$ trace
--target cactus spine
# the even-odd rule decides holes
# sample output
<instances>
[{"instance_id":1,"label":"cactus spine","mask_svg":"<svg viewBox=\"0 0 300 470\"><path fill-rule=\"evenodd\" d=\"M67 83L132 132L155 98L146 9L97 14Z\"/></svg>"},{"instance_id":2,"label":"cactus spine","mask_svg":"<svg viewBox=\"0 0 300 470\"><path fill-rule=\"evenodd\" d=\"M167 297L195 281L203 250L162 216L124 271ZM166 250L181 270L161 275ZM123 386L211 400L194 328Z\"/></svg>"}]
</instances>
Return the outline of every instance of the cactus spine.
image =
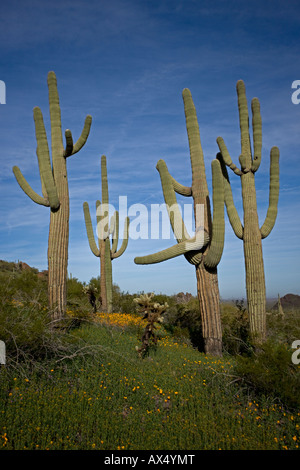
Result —
<instances>
[{"instance_id":1,"label":"cactus spine","mask_svg":"<svg viewBox=\"0 0 300 470\"><path fill-rule=\"evenodd\" d=\"M18 183L25 193L35 202L50 208L50 220L48 244L48 288L49 306L53 320L57 320L63 317L66 307L66 291L69 233L69 200L66 159L80 150L86 142L89 134L92 118L88 115L85 120L84 128L77 142L73 145L71 130L65 130L66 145L64 149L61 126L61 117L57 84L55 73L51 71L48 75L49 105L50 109L52 164L51 166L49 149L41 108L35 107L33 111L37 144L37 153L43 197L36 193L28 183L17 166L13 166L13 171Z\"/></svg>"},{"instance_id":2,"label":"cactus spine","mask_svg":"<svg viewBox=\"0 0 300 470\"><path fill-rule=\"evenodd\" d=\"M197 288L202 325L205 352L218 355L222 355L222 337L217 267L222 255L224 243L224 191L223 178L220 163L216 158L212 162L213 200L213 219L211 213L209 195L205 172L204 159L196 112L191 93L188 89L183 89L183 97L192 171L192 186L188 187L181 185L169 174L167 166L163 160L159 160L156 167L159 172L165 201L168 209L171 226L177 241L177 245L152 255L134 258L135 264L150 264L163 261L183 254L189 263L193 264L196 268ZM177 204L176 193L187 197L192 196L194 204L195 228L195 236L191 238L186 229ZM204 208L204 217L200 217L200 208Z\"/></svg>"},{"instance_id":3,"label":"cactus spine","mask_svg":"<svg viewBox=\"0 0 300 470\"><path fill-rule=\"evenodd\" d=\"M238 80L237 85L237 91L241 139L241 154L239 158L241 168L236 167L232 161L226 146L222 138L218 136L217 141L221 153L218 156L222 164L225 188L225 203L229 220L236 236L243 240L245 264L247 300L250 320L250 329L253 336L259 343L266 338L266 294L262 244L261 240L269 235L275 223L276 218L279 193L279 151L277 147L272 147L270 154L270 173L269 206L264 224L260 228L258 219L255 184L255 174L261 164L262 142L262 126L259 101L256 97L251 102L252 114L253 146L253 153L251 149L249 130L249 120L245 86L243 80ZM235 208L228 175L226 165L241 178L244 218L244 223L242 224Z\"/></svg>"},{"instance_id":4,"label":"cactus spine","mask_svg":"<svg viewBox=\"0 0 300 470\"><path fill-rule=\"evenodd\" d=\"M125 220L123 241L118 251L117 249L119 238L119 213L115 210L109 225L109 207L108 186L107 175L106 156L102 155L101 160L102 198L102 203L97 199L96 204L97 234L98 236L98 247L95 241L90 213L88 203L84 202L83 206L86 229L90 248L92 252L95 256L100 258L100 283L102 310L108 313L112 312L112 260L121 256L127 248L129 228L129 216ZM112 243L110 240L110 235L112 235Z\"/></svg>"}]
</instances>

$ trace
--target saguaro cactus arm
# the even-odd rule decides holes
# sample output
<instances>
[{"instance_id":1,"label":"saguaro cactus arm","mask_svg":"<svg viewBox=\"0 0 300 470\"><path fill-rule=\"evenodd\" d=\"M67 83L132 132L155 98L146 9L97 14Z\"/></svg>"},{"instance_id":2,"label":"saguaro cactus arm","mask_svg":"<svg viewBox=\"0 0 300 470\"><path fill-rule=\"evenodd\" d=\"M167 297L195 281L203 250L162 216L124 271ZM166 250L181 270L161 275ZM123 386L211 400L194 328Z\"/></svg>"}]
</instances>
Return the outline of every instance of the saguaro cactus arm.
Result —
<instances>
[{"instance_id":1,"label":"saguaro cactus arm","mask_svg":"<svg viewBox=\"0 0 300 470\"><path fill-rule=\"evenodd\" d=\"M44 197L41 196L33 190L17 166L13 166L13 172L15 176L18 183L27 196L34 202L38 204L43 205L50 208L50 204L48 199Z\"/></svg>"},{"instance_id":2,"label":"saguaro cactus arm","mask_svg":"<svg viewBox=\"0 0 300 470\"><path fill-rule=\"evenodd\" d=\"M93 232L93 228L90 214L89 207L87 202L84 202L83 205L84 214L86 230L88 238L90 248L92 252L96 257L100 257L100 250L97 246L95 240Z\"/></svg>"},{"instance_id":3,"label":"saguaro cactus arm","mask_svg":"<svg viewBox=\"0 0 300 470\"><path fill-rule=\"evenodd\" d=\"M52 170L46 133L42 113L39 107L35 107L33 111L37 144L37 153L43 198L34 192L22 174L18 167L13 167L13 171L19 184L24 191L34 202L50 207L54 210L58 209L60 204L54 179Z\"/></svg>"},{"instance_id":4,"label":"saguaro cactus arm","mask_svg":"<svg viewBox=\"0 0 300 470\"><path fill-rule=\"evenodd\" d=\"M223 176L224 188L224 198L227 212L229 220L235 234L239 239L243 239L243 226L242 224L234 203L233 198L230 181L225 163L220 152L219 154L218 152L217 157L220 163Z\"/></svg>"},{"instance_id":5,"label":"saguaro cactus arm","mask_svg":"<svg viewBox=\"0 0 300 470\"><path fill-rule=\"evenodd\" d=\"M172 229L177 240L179 242L189 239L190 237L183 221L179 207L177 203L176 195L174 190L173 181L166 164L164 160L160 159L157 164L156 167L160 175L163 193L169 216Z\"/></svg>"},{"instance_id":6,"label":"saguaro cactus arm","mask_svg":"<svg viewBox=\"0 0 300 470\"><path fill-rule=\"evenodd\" d=\"M118 251L114 252L112 250L112 259L115 259L119 257L123 254L126 249L128 244L129 232L129 227L130 221L129 217L126 217L125 220L124 225L124 229L123 240L121 246Z\"/></svg>"},{"instance_id":7,"label":"saguaro cactus arm","mask_svg":"<svg viewBox=\"0 0 300 470\"><path fill-rule=\"evenodd\" d=\"M224 214L224 188L223 177L220 163L217 159L213 160L211 165L212 169L213 202L213 213L212 232L210 244L204 256L204 263L207 268L214 268L219 264L223 252L224 244L225 225Z\"/></svg>"},{"instance_id":8,"label":"saguaro cactus arm","mask_svg":"<svg viewBox=\"0 0 300 470\"><path fill-rule=\"evenodd\" d=\"M66 142L66 146L64 154L65 158L75 154L80 151L80 150L85 144L87 140L90 130L92 119L91 115L87 115L85 119L84 127L80 136L74 145L71 131L68 128L65 132Z\"/></svg>"},{"instance_id":9,"label":"saguaro cactus arm","mask_svg":"<svg viewBox=\"0 0 300 470\"><path fill-rule=\"evenodd\" d=\"M267 212L266 218L264 223L260 229L261 235L262 238L266 238L270 233L274 226L277 216L277 211L279 195L279 149L276 147L272 147L270 154L270 176L269 199L269 206Z\"/></svg>"},{"instance_id":10,"label":"saguaro cactus arm","mask_svg":"<svg viewBox=\"0 0 300 470\"><path fill-rule=\"evenodd\" d=\"M159 263L163 261L168 260L189 252L194 251L201 250L204 245L208 243L209 239L208 235L204 232L201 234L198 232L195 236L188 240L182 241L173 246L166 249L153 254L141 257L136 257L133 261L137 264L152 264Z\"/></svg>"},{"instance_id":11,"label":"saguaro cactus arm","mask_svg":"<svg viewBox=\"0 0 300 470\"><path fill-rule=\"evenodd\" d=\"M170 176L174 190L177 193L183 196L188 197L192 196L192 188L183 185L178 182L170 175Z\"/></svg>"}]
</instances>

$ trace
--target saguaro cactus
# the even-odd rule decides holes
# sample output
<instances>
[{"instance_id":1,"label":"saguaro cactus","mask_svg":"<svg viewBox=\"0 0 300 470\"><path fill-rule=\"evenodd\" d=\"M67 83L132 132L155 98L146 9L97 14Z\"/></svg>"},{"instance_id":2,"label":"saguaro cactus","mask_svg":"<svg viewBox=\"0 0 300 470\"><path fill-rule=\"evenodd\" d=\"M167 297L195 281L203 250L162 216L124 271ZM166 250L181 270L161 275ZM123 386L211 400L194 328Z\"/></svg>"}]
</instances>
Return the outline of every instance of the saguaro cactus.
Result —
<instances>
[{"instance_id":1,"label":"saguaro cactus","mask_svg":"<svg viewBox=\"0 0 300 470\"><path fill-rule=\"evenodd\" d=\"M33 111L37 144L37 153L43 197L36 193L30 186L17 166L12 167L14 174L20 186L27 195L35 202L50 208L50 221L48 245L48 288L49 306L53 320L61 319L65 312L66 304L66 291L69 235L69 198L66 159L80 150L86 142L89 134L92 118L88 115L85 120L83 131L74 145L70 129L65 131L66 145L64 149L61 126L61 117L57 84L55 73L51 71L48 75L49 103L50 110L51 132L52 166L51 164L46 132L40 108L35 107Z\"/></svg>"},{"instance_id":2,"label":"saguaro cactus","mask_svg":"<svg viewBox=\"0 0 300 470\"><path fill-rule=\"evenodd\" d=\"M108 186L107 176L106 156L101 156L102 199L102 203L97 199L96 206L98 246L95 241L88 203L84 202L83 206L86 228L90 249L95 256L100 258L100 285L102 305L102 310L111 314L112 308L112 260L121 256L127 248L129 228L129 216L125 220L123 241L119 250L117 250L119 238L119 213L115 210L109 225L109 209ZM112 235L112 243L109 236Z\"/></svg>"},{"instance_id":3,"label":"saguaro cactus","mask_svg":"<svg viewBox=\"0 0 300 470\"><path fill-rule=\"evenodd\" d=\"M277 147L272 147L270 154L270 173L269 206L265 221L260 228L257 211L255 180L255 174L261 164L262 144L262 126L259 101L256 97L251 102L252 111L253 153L251 149L249 130L249 120L245 86L243 80L238 80L237 85L237 91L241 139L241 153L239 160L242 168L238 169L232 161L223 139L218 136L217 141L221 153L217 156L222 163L224 179L225 202L230 223L237 237L243 240L245 264L247 300L250 320L250 330L252 334L259 342L264 340L266 336L266 294L262 244L261 240L269 235L275 223L276 218L279 193L279 151ZM241 178L244 218L244 223L242 224L234 204L226 165Z\"/></svg>"},{"instance_id":4,"label":"saguaro cactus","mask_svg":"<svg viewBox=\"0 0 300 470\"><path fill-rule=\"evenodd\" d=\"M213 221L211 214L209 195L205 172L204 158L200 138L199 127L196 112L191 93L188 89L183 89L183 97L192 171L192 187L186 187L177 182L169 173L166 164L163 160L159 160L156 167L159 172L165 201L169 215L171 226L178 244L155 254L142 257L138 257L134 260L136 264L150 264L160 262L183 254L189 263L193 264L196 268L197 288L201 317L205 352L213 354L222 355L222 333L221 326L217 267L222 255L224 243L224 191L221 168L218 159L213 159L212 164L213 198ZM195 235L191 238L188 233L181 217L175 193L188 197L192 196L194 204L195 226ZM201 209L205 209L201 216Z\"/></svg>"}]
</instances>

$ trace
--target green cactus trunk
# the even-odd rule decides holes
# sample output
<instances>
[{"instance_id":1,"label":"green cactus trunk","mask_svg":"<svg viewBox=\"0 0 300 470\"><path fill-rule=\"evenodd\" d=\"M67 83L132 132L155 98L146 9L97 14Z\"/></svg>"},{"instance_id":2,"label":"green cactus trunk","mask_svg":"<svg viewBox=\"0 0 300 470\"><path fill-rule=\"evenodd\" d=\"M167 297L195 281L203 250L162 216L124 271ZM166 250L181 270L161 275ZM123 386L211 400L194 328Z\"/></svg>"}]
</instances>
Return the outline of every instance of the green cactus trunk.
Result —
<instances>
[{"instance_id":1,"label":"green cactus trunk","mask_svg":"<svg viewBox=\"0 0 300 470\"><path fill-rule=\"evenodd\" d=\"M246 279L246 291L249 316L251 319L250 326L250 330L253 337L257 337L258 341L263 341L266 337L266 294L264 268L262 245L262 241L257 212L256 194L254 176L253 172L249 172L241 176L244 217L243 243Z\"/></svg>"},{"instance_id":2,"label":"green cactus trunk","mask_svg":"<svg viewBox=\"0 0 300 470\"><path fill-rule=\"evenodd\" d=\"M36 193L27 182L18 167L13 167L13 171L20 186L23 190L35 203L50 207L50 218L48 248L48 291L49 307L52 320L56 321L63 317L66 309L68 249L69 233L69 200L66 158L78 152L84 145L89 134L92 117L87 115L81 136L74 145L71 130L66 130L65 134L66 140L66 147L63 146L61 125L61 117L56 77L54 72L49 72L48 77L49 100L51 133L52 166L51 164L50 155L46 132L41 111L38 107L34 107L34 117L37 146L37 153L43 197Z\"/></svg>"},{"instance_id":3,"label":"green cactus trunk","mask_svg":"<svg viewBox=\"0 0 300 470\"><path fill-rule=\"evenodd\" d=\"M106 246L105 240L100 240L99 242L99 246L100 268L100 281L101 303L101 310L105 312L108 312L107 288L106 279L106 267L105 248L105 244Z\"/></svg>"},{"instance_id":4,"label":"green cactus trunk","mask_svg":"<svg viewBox=\"0 0 300 470\"><path fill-rule=\"evenodd\" d=\"M220 316L220 302L217 269L215 268L206 268L204 264L201 264L196 267L197 287L197 292L199 303L202 326L202 332L204 343L204 348L205 352L218 356L222 355L222 330Z\"/></svg>"}]
</instances>

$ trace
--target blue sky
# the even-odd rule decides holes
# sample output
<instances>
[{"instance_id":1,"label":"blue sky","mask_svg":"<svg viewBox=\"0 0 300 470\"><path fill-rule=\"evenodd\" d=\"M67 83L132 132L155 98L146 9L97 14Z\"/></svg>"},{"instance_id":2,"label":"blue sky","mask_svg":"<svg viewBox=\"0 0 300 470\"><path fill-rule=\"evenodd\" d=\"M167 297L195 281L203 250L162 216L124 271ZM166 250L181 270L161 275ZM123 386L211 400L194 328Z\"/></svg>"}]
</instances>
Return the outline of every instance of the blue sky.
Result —
<instances>
[{"instance_id":1,"label":"blue sky","mask_svg":"<svg viewBox=\"0 0 300 470\"><path fill-rule=\"evenodd\" d=\"M128 196L128 206L141 202L150 209L151 204L163 204L163 197L159 175L155 167L160 157L165 160L172 175L183 184L191 185L191 171L181 90L187 87L191 90L197 112L209 186L211 191L211 162L218 150L216 139L220 134L225 141L236 164L240 153L240 141L236 89L237 79L244 79L249 104L254 95L260 99L263 127L263 155L261 167L256 175L258 210L262 225L268 206L270 148L276 144L280 150L280 193L278 215L275 227L263 244L267 293L269 297L291 293L300 294L299 276L300 188L299 182L300 106L292 103L292 81L300 79L300 6L298 1L216 1L186 0L182 1L94 0L28 1L2 0L0 10L0 79L6 83L6 105L0 105L1 213L0 240L1 244L0 259L15 261L21 260L40 269L47 269L47 252L49 209L35 204L19 188L11 169L17 164L35 190L40 193L40 181L35 150L36 146L32 110L35 105L41 107L49 135L47 72L53 69L57 75L63 130L71 128L74 139L79 137L86 114L91 114L94 120L86 147L67 160L70 197L69 273L84 282L99 274L100 264L89 248L85 230L82 205L85 200L89 203L93 222L95 222L95 201L101 197L100 156L107 155L110 202L118 208L118 196ZM155 252L172 245L174 240L129 240L128 248L121 258L113 261L113 279L124 292L151 291L172 294L180 291L196 293L195 269L182 257L154 265L138 266L133 263L134 257ZM221 298L245 298L245 278L242 242L233 234L226 215L225 251L218 268ZM240 180L232 172L231 179L235 201L242 218ZM187 199L177 198L180 203L187 203Z\"/></svg>"}]
</instances>

